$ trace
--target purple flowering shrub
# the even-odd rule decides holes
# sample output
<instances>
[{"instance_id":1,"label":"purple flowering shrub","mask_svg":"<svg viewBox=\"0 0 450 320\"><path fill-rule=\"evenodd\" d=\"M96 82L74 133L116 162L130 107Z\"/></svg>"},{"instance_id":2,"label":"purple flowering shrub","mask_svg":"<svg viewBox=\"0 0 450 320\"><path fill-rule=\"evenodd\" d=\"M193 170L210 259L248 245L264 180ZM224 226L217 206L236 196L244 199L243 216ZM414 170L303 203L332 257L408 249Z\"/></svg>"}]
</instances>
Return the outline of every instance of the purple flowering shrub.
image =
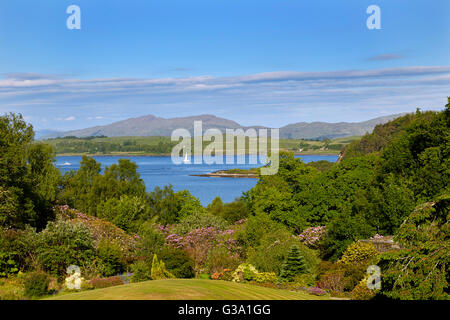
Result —
<instances>
[{"instance_id":1,"label":"purple flowering shrub","mask_svg":"<svg viewBox=\"0 0 450 320\"><path fill-rule=\"evenodd\" d=\"M311 287L307 290L310 294L318 296L322 296L326 294L326 292L320 288L318 287Z\"/></svg>"},{"instance_id":2,"label":"purple flowering shrub","mask_svg":"<svg viewBox=\"0 0 450 320\"><path fill-rule=\"evenodd\" d=\"M235 239L233 239L234 229L223 230L223 231L213 227L202 228L196 229L191 231L185 235L182 235L171 233L166 236L166 243L171 246L182 249L184 249L194 262L194 269L197 273L204 272L205 266L209 255L212 250L219 247L227 251L227 256L237 258L239 255L239 248Z\"/></svg>"},{"instance_id":3,"label":"purple flowering shrub","mask_svg":"<svg viewBox=\"0 0 450 320\"><path fill-rule=\"evenodd\" d=\"M304 230L302 233L298 235L299 240L309 247L312 248L317 248L318 245L321 239L322 239L326 232L326 227L324 226L318 226L316 227L310 227Z\"/></svg>"}]
</instances>

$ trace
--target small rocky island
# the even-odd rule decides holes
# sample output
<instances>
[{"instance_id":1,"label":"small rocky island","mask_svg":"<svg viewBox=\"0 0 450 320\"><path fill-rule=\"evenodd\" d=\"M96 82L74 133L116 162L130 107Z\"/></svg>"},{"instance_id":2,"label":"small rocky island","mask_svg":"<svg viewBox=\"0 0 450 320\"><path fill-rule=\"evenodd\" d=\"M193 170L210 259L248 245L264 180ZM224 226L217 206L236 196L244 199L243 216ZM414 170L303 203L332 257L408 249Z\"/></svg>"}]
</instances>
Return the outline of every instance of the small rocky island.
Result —
<instances>
[{"instance_id":1,"label":"small rocky island","mask_svg":"<svg viewBox=\"0 0 450 320\"><path fill-rule=\"evenodd\" d=\"M212 177L217 177L238 178L258 178L258 169L254 168L255 169L237 169L223 170L219 170L214 172L203 174L194 174L190 176Z\"/></svg>"}]
</instances>

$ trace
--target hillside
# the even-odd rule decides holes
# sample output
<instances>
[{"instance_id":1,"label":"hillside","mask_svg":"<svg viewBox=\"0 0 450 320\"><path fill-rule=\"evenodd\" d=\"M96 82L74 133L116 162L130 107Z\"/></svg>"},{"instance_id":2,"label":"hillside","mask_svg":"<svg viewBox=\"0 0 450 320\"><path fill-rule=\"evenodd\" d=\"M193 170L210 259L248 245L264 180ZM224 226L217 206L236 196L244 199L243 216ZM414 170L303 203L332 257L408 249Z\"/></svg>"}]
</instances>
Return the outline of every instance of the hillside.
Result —
<instances>
[{"instance_id":1,"label":"hillside","mask_svg":"<svg viewBox=\"0 0 450 320\"><path fill-rule=\"evenodd\" d=\"M202 120L203 130L213 128L217 128L223 132L227 129L234 129L241 128L245 130L249 128L265 128L260 126L245 127L234 121L217 117L213 115L204 115L166 119L152 115L148 115L140 117L128 119L103 126L99 126L78 130L63 132L57 132L47 135L40 135L39 138L43 139L72 136L79 137L102 136L112 137L125 136L170 136L174 129L184 128L189 130L193 135L193 124L195 120ZM280 139L314 139L333 138L363 135L368 132L371 132L376 125L385 123L400 116L401 115L389 115L391 116L381 117L362 122L356 123L341 122L339 123L315 122L312 123L300 122L288 125L280 128Z\"/></svg>"},{"instance_id":2,"label":"hillside","mask_svg":"<svg viewBox=\"0 0 450 320\"><path fill-rule=\"evenodd\" d=\"M255 285L243 284L217 280L187 279L174 279L172 280L155 280L112 287L68 294L58 295L48 299L61 300L323 300L328 298L324 297L316 296L301 292L294 292L286 290L267 288Z\"/></svg>"}]
</instances>

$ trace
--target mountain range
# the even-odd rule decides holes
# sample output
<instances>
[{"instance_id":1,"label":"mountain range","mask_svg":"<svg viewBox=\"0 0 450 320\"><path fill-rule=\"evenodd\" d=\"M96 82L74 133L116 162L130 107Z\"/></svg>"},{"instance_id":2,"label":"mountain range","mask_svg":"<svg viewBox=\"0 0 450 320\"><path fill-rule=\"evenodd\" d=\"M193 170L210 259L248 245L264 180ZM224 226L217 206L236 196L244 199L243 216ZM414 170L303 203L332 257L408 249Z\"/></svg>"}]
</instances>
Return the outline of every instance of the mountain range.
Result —
<instances>
[{"instance_id":1,"label":"mountain range","mask_svg":"<svg viewBox=\"0 0 450 320\"><path fill-rule=\"evenodd\" d=\"M169 118L163 118L151 115L128 119L112 123L108 125L91 127L89 128L64 132L51 132L49 135L49 130L45 130L45 133L37 131L37 139L44 139L71 136L81 137L98 136L105 136L109 137L122 136L170 136L175 129L184 128L189 130L193 135L193 125L195 120L201 120L203 131L212 128L217 128L223 132L227 129L236 129L241 128L245 130L252 128L258 129L267 127L259 126L255 126L245 127L234 121L217 117L213 115L202 115L185 117ZM341 122L337 123L317 122L299 122L287 125L280 128L280 138L287 139L313 139L334 138L350 136L359 136L372 131L377 124L383 124L396 118L404 114L391 115L376 118L362 122Z\"/></svg>"}]
</instances>

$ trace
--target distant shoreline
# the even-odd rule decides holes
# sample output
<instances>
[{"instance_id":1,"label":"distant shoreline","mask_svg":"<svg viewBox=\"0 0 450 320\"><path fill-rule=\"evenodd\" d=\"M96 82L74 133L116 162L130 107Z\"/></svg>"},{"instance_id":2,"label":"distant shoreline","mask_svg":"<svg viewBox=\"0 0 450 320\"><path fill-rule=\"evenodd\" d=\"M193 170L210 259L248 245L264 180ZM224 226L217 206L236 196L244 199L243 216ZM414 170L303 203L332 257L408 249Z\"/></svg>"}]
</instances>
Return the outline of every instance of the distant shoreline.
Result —
<instances>
[{"instance_id":1,"label":"distant shoreline","mask_svg":"<svg viewBox=\"0 0 450 320\"><path fill-rule=\"evenodd\" d=\"M162 154L148 153L116 153L102 154L104 153L99 154L77 153L57 153L54 155L58 157L69 156L82 156L84 155L92 157L111 156L121 156L128 157L137 156L156 157L169 157L172 155L166 153ZM339 151L335 153L327 152L321 153L323 152L303 152L299 153L294 151L294 155L306 155L329 156L337 156L339 155ZM255 154L245 154L248 155L257 155ZM282 150L285 151L290 151L288 150Z\"/></svg>"}]
</instances>

